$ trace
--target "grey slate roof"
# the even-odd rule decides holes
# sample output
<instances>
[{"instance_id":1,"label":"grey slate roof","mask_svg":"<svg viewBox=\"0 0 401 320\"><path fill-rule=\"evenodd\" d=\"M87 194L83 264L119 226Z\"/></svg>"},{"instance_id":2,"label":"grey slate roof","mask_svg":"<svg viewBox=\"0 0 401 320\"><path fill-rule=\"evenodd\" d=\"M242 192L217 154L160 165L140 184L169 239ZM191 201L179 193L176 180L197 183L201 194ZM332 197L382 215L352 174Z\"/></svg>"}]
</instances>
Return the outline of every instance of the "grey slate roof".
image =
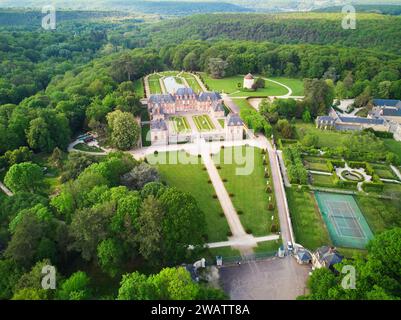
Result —
<instances>
[{"instance_id":1,"label":"grey slate roof","mask_svg":"<svg viewBox=\"0 0 401 320\"><path fill-rule=\"evenodd\" d=\"M298 250L297 255L300 260L306 262L306 261L310 261L312 260L312 256L311 255L308 251L304 250Z\"/></svg>"},{"instance_id":2,"label":"grey slate roof","mask_svg":"<svg viewBox=\"0 0 401 320\"><path fill-rule=\"evenodd\" d=\"M373 99L373 103L375 106L384 107L384 106L393 107L401 108L401 102L400 100L382 99Z\"/></svg>"},{"instance_id":3,"label":"grey slate roof","mask_svg":"<svg viewBox=\"0 0 401 320\"><path fill-rule=\"evenodd\" d=\"M320 122L321 121L327 121L332 122L330 121L335 121L335 119L330 116L319 116L318 118L317 116L317 120Z\"/></svg>"},{"instance_id":4,"label":"grey slate roof","mask_svg":"<svg viewBox=\"0 0 401 320\"><path fill-rule=\"evenodd\" d=\"M243 121L242 120L239 116L239 115L234 113L230 113L227 117L227 126L241 126L243 125Z\"/></svg>"},{"instance_id":5,"label":"grey slate roof","mask_svg":"<svg viewBox=\"0 0 401 320\"><path fill-rule=\"evenodd\" d=\"M181 88L177 89L176 93L174 93L178 96L193 95L195 94L195 93L192 88Z\"/></svg>"},{"instance_id":6,"label":"grey slate roof","mask_svg":"<svg viewBox=\"0 0 401 320\"><path fill-rule=\"evenodd\" d=\"M151 95L149 99L149 102L154 103L171 103L175 102L175 97L170 94L158 94L156 95Z\"/></svg>"},{"instance_id":7,"label":"grey slate roof","mask_svg":"<svg viewBox=\"0 0 401 320\"><path fill-rule=\"evenodd\" d=\"M372 118L354 117L339 117L342 122L346 123L365 124L375 124L379 125L384 123L384 119L376 118Z\"/></svg>"},{"instance_id":8,"label":"grey slate roof","mask_svg":"<svg viewBox=\"0 0 401 320\"><path fill-rule=\"evenodd\" d=\"M224 111L224 107L222 103L217 103L213 106L213 110L216 111Z\"/></svg>"},{"instance_id":9,"label":"grey slate roof","mask_svg":"<svg viewBox=\"0 0 401 320\"><path fill-rule=\"evenodd\" d=\"M384 116L401 117L401 108L382 108L383 112L382 115Z\"/></svg>"},{"instance_id":10,"label":"grey slate roof","mask_svg":"<svg viewBox=\"0 0 401 320\"><path fill-rule=\"evenodd\" d=\"M202 92L199 96L199 101L203 102L208 100L209 97L211 101L214 101L221 100L221 97L219 93L215 92Z\"/></svg>"},{"instance_id":11,"label":"grey slate roof","mask_svg":"<svg viewBox=\"0 0 401 320\"><path fill-rule=\"evenodd\" d=\"M342 261L343 260L343 256L341 256L335 248L331 248L327 246L323 246L323 247L318 248L316 252L318 254L320 263L321 262L325 262L327 267L330 267Z\"/></svg>"},{"instance_id":12,"label":"grey slate roof","mask_svg":"<svg viewBox=\"0 0 401 320\"><path fill-rule=\"evenodd\" d=\"M163 120L154 120L150 122L150 126L151 130L162 131L166 131L167 129L167 125L165 121Z\"/></svg>"}]
</instances>

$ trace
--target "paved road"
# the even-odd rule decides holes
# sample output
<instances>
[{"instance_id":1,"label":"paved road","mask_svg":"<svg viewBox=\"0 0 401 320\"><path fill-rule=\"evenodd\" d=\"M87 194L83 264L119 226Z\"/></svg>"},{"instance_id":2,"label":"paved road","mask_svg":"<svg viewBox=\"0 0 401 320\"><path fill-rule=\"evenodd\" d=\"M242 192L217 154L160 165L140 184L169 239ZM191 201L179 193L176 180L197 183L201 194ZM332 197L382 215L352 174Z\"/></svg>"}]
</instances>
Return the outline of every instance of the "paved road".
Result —
<instances>
[{"instance_id":1,"label":"paved road","mask_svg":"<svg viewBox=\"0 0 401 320\"><path fill-rule=\"evenodd\" d=\"M237 247L235 246L240 246L244 244L243 241L238 241L238 239L232 239L228 241L216 242L207 244L209 248L215 248L232 246ZM257 237L253 237L250 241L250 245L253 245L256 241L256 243L268 241L272 241L280 239L280 235L268 235L270 236Z\"/></svg>"}]
</instances>

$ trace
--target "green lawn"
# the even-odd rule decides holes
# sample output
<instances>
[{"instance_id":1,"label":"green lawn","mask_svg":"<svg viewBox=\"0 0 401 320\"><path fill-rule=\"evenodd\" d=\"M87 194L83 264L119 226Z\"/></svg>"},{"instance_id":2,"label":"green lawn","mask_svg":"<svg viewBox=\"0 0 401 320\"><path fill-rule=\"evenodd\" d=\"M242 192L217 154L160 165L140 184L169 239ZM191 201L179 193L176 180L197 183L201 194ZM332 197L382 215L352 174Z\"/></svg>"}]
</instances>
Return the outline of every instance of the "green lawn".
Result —
<instances>
[{"instance_id":1,"label":"green lawn","mask_svg":"<svg viewBox=\"0 0 401 320\"><path fill-rule=\"evenodd\" d=\"M278 221L274 195L275 194L266 192L267 179L264 176L263 156L260 149L249 147L235 147L236 151L242 156L242 160L246 160L247 166L254 169L247 175L237 175L236 168L244 168L244 165L236 164L241 161L228 161L229 157L233 155L233 148L225 148L218 154L213 157L217 167L220 166L219 174L223 181L228 192L232 195L231 199L238 213L242 224L246 231L256 236L263 236L271 234L271 226L274 222L278 227ZM269 210L269 197L271 197L271 203L275 205L273 210ZM271 178L269 183L273 190ZM223 161L226 156L227 161ZM272 215L274 220L272 222Z\"/></svg>"},{"instance_id":2,"label":"green lawn","mask_svg":"<svg viewBox=\"0 0 401 320\"><path fill-rule=\"evenodd\" d=\"M401 204L399 198L394 200L380 199L372 197L366 196L359 196L355 197L360 208L366 219L369 226L373 233L378 233L394 227L401 227Z\"/></svg>"},{"instance_id":3,"label":"green lawn","mask_svg":"<svg viewBox=\"0 0 401 320\"><path fill-rule=\"evenodd\" d=\"M161 94L162 92L162 91L159 80L161 77L157 74L152 74L154 75L149 76L148 80L149 82L149 86L151 94Z\"/></svg>"},{"instance_id":4,"label":"green lawn","mask_svg":"<svg viewBox=\"0 0 401 320\"><path fill-rule=\"evenodd\" d=\"M335 187L333 183L333 178L332 176L313 174L311 174L312 178L312 185L316 186L333 188Z\"/></svg>"},{"instance_id":5,"label":"green lawn","mask_svg":"<svg viewBox=\"0 0 401 320\"><path fill-rule=\"evenodd\" d=\"M265 81L266 87L253 92L254 91L248 91L242 90L243 80L243 76L239 75L228 77L221 79L213 79L209 75L205 73L201 73L203 79L206 84L209 88L211 90L228 93L233 97L246 96L246 97L265 96L278 96L287 94L288 90L284 87L268 80ZM272 77L268 78L284 84L291 88L293 92L292 95L298 96L302 96L304 93L303 82L301 79L281 77Z\"/></svg>"},{"instance_id":6,"label":"green lawn","mask_svg":"<svg viewBox=\"0 0 401 320\"><path fill-rule=\"evenodd\" d=\"M254 250L255 253L260 253L277 252L281 244L282 246L282 241L280 238L279 240L271 241L266 241L258 243L258 245Z\"/></svg>"},{"instance_id":7,"label":"green lawn","mask_svg":"<svg viewBox=\"0 0 401 320\"><path fill-rule=\"evenodd\" d=\"M215 129L215 127L213 123L208 115L200 115L198 116L194 116L192 117L196 126L199 132L200 131L210 131Z\"/></svg>"},{"instance_id":8,"label":"green lawn","mask_svg":"<svg viewBox=\"0 0 401 320\"><path fill-rule=\"evenodd\" d=\"M303 96L304 94L304 89L303 80L301 79L292 78L282 77L270 77L268 78L277 81L286 85L291 88L293 92L292 93L293 96Z\"/></svg>"},{"instance_id":9,"label":"green lawn","mask_svg":"<svg viewBox=\"0 0 401 320\"><path fill-rule=\"evenodd\" d=\"M193 156L188 156L192 161L200 163L198 164L169 164L157 165L160 174L163 181L166 181L168 185L172 186L189 193L194 196L201 210L205 213L207 225L208 239L209 242L226 241L229 231L229 227L218 200L213 198L215 192L212 184L208 183L209 177L206 170L202 170L203 166L198 158ZM156 156L152 155L148 157L149 162ZM175 152L169 154L176 155L178 154Z\"/></svg>"},{"instance_id":10,"label":"green lawn","mask_svg":"<svg viewBox=\"0 0 401 320\"><path fill-rule=\"evenodd\" d=\"M349 136L349 133L342 133L338 131L326 130L321 130L315 127L315 125L311 123L309 124L301 122L296 122L295 126L297 138L301 140L307 133L313 134L318 137L319 141L318 142L318 148L324 147L335 148L343 145L343 141Z\"/></svg>"},{"instance_id":11,"label":"green lawn","mask_svg":"<svg viewBox=\"0 0 401 320\"><path fill-rule=\"evenodd\" d=\"M383 139L385 145L388 151L392 152L398 155L398 156L401 160L401 142L391 139Z\"/></svg>"},{"instance_id":12,"label":"green lawn","mask_svg":"<svg viewBox=\"0 0 401 320\"><path fill-rule=\"evenodd\" d=\"M222 128L226 127L225 126L225 120L223 119L218 119L218 121Z\"/></svg>"},{"instance_id":13,"label":"green lawn","mask_svg":"<svg viewBox=\"0 0 401 320\"><path fill-rule=\"evenodd\" d=\"M296 240L296 242L304 246L309 249L313 250L323 245L330 245L331 243L327 229L321 216L314 198L313 194L308 191L302 191L298 190L294 187L286 189L287 198L294 231Z\"/></svg>"},{"instance_id":14,"label":"green lawn","mask_svg":"<svg viewBox=\"0 0 401 320\"><path fill-rule=\"evenodd\" d=\"M187 132L191 129L189 124L188 123L186 118L184 117L175 116L170 118L171 119L169 120L173 122L174 130L178 133Z\"/></svg>"},{"instance_id":15,"label":"green lawn","mask_svg":"<svg viewBox=\"0 0 401 320\"><path fill-rule=\"evenodd\" d=\"M384 183L384 187L383 192L384 195L393 196L391 197L396 198L400 199L401 197L401 184L391 183Z\"/></svg>"},{"instance_id":16,"label":"green lawn","mask_svg":"<svg viewBox=\"0 0 401 320\"><path fill-rule=\"evenodd\" d=\"M388 165L376 164L372 164L372 166L375 172L380 178L387 179L393 179L398 180L398 178L392 170Z\"/></svg>"},{"instance_id":17,"label":"green lawn","mask_svg":"<svg viewBox=\"0 0 401 320\"><path fill-rule=\"evenodd\" d=\"M303 159L304 164L307 169L312 170L318 171L329 172L329 170L327 166L327 160L322 158L317 157L305 156Z\"/></svg>"},{"instance_id":18,"label":"green lawn","mask_svg":"<svg viewBox=\"0 0 401 320\"><path fill-rule=\"evenodd\" d=\"M221 247L219 248L215 248L209 249L210 254L212 259L214 260L216 256L222 256L223 258L224 259L224 257L237 257L241 256L240 252L236 249L231 248L233 247ZM223 261L224 264L224 260Z\"/></svg>"},{"instance_id":19,"label":"green lawn","mask_svg":"<svg viewBox=\"0 0 401 320\"><path fill-rule=\"evenodd\" d=\"M203 91L200 86L199 84L191 73L187 72L183 72L181 75L181 77L185 78L189 86L197 93L201 92Z\"/></svg>"}]
</instances>

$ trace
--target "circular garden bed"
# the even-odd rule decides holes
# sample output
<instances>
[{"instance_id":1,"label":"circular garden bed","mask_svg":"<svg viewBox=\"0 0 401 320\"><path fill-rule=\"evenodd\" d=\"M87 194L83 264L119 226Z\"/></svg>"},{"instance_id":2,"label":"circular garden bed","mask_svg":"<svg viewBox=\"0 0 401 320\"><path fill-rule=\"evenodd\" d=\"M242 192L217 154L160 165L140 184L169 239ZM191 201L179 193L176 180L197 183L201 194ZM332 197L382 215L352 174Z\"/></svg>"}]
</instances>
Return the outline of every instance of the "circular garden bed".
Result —
<instances>
[{"instance_id":1,"label":"circular garden bed","mask_svg":"<svg viewBox=\"0 0 401 320\"><path fill-rule=\"evenodd\" d=\"M345 170L341 172L341 177L345 179L346 180L350 181L361 182L365 180L362 174L356 171L353 171Z\"/></svg>"}]
</instances>

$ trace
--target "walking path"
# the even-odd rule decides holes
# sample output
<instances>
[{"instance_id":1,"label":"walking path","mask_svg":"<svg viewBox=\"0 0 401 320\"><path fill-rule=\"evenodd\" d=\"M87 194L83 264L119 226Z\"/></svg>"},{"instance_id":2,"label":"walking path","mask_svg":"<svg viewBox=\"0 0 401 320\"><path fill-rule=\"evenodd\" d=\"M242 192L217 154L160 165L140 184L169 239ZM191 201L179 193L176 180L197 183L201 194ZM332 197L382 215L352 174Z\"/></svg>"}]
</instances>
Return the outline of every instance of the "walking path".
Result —
<instances>
[{"instance_id":1,"label":"walking path","mask_svg":"<svg viewBox=\"0 0 401 320\"><path fill-rule=\"evenodd\" d=\"M283 158L282 152L281 150L277 150L277 153L280 165L281 170L283 177L284 183L286 187L291 187L291 184L288 177L287 172Z\"/></svg>"},{"instance_id":2,"label":"walking path","mask_svg":"<svg viewBox=\"0 0 401 320\"><path fill-rule=\"evenodd\" d=\"M151 93L149 85L149 76L151 75L147 75L144 77L144 81L145 93L147 98L150 97Z\"/></svg>"},{"instance_id":3,"label":"walking path","mask_svg":"<svg viewBox=\"0 0 401 320\"><path fill-rule=\"evenodd\" d=\"M320 171L312 170L308 170L309 172L313 174L320 175L332 176L333 174L329 172Z\"/></svg>"},{"instance_id":4,"label":"walking path","mask_svg":"<svg viewBox=\"0 0 401 320\"><path fill-rule=\"evenodd\" d=\"M240 246L244 244L244 241L240 241L240 242L236 239L232 239L232 240L220 242L209 243L207 246L210 248L216 248L232 246L232 247L236 247ZM252 239L252 242L258 242L256 243L262 242L278 240L280 239L280 235L270 235L268 236L260 237L256 237Z\"/></svg>"},{"instance_id":5,"label":"walking path","mask_svg":"<svg viewBox=\"0 0 401 320\"><path fill-rule=\"evenodd\" d=\"M199 76L193 73L192 74L196 80L203 91L206 92L208 91L206 87L203 82L203 81L200 80Z\"/></svg>"},{"instance_id":6,"label":"walking path","mask_svg":"<svg viewBox=\"0 0 401 320\"><path fill-rule=\"evenodd\" d=\"M397 167L396 167L393 165L390 166L393 171L397 176L400 181L401 179L401 174Z\"/></svg>"},{"instance_id":7,"label":"walking path","mask_svg":"<svg viewBox=\"0 0 401 320\"><path fill-rule=\"evenodd\" d=\"M1 181L0 184L0 188L6 195L10 197L14 195L13 194Z\"/></svg>"}]
</instances>

